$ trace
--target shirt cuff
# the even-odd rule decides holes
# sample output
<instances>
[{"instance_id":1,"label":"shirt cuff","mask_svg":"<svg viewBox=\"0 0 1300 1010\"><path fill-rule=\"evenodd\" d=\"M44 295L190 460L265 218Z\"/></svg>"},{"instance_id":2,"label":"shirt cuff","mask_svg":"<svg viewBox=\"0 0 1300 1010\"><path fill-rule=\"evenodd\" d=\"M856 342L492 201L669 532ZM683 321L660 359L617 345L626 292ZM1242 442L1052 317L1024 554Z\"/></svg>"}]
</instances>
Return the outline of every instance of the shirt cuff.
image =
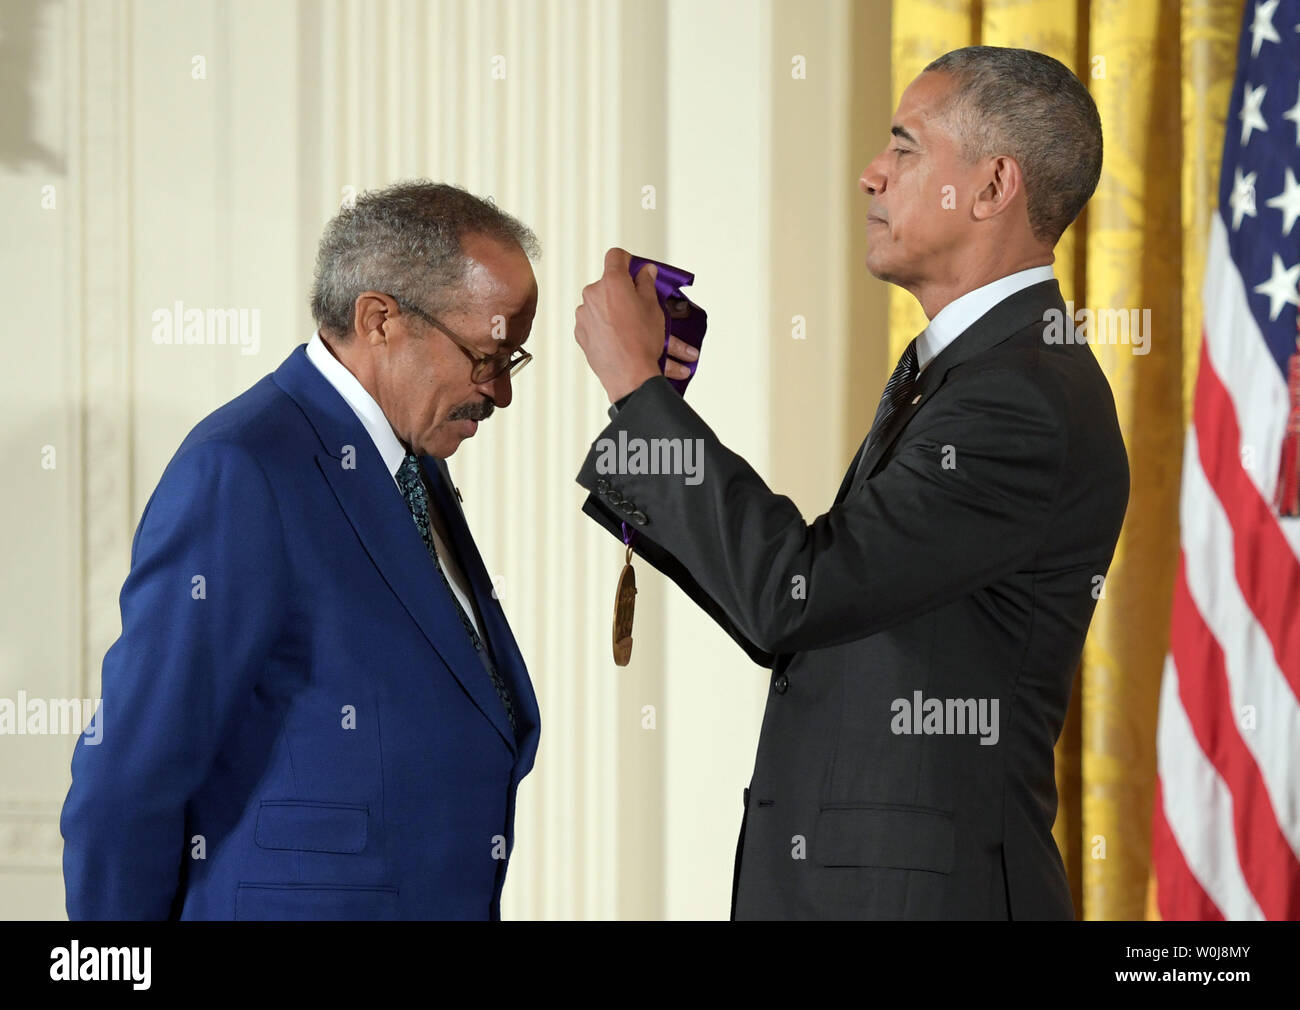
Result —
<instances>
[{"instance_id":1,"label":"shirt cuff","mask_svg":"<svg viewBox=\"0 0 1300 1010\"><path fill-rule=\"evenodd\" d=\"M608 415L611 420L615 418L619 411L624 408L628 401L652 379L648 380L636 389L620 398L608 408Z\"/></svg>"}]
</instances>

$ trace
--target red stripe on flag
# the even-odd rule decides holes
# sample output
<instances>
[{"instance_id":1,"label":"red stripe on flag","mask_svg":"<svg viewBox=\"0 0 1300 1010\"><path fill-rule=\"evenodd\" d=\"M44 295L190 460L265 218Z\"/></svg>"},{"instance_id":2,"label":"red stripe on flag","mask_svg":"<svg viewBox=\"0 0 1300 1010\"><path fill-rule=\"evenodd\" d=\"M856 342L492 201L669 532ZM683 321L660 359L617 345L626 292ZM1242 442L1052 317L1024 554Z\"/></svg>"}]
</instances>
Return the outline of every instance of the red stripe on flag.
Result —
<instances>
[{"instance_id":1,"label":"red stripe on flag","mask_svg":"<svg viewBox=\"0 0 1300 1010\"><path fill-rule=\"evenodd\" d=\"M1188 866L1164 815L1162 782L1157 776L1153 814L1152 851L1157 883L1157 905L1162 919L1168 921L1183 920L1220 921L1225 918L1206 893Z\"/></svg>"},{"instance_id":2,"label":"red stripe on flag","mask_svg":"<svg viewBox=\"0 0 1300 1010\"><path fill-rule=\"evenodd\" d=\"M1232 529L1235 577L1244 599L1270 641L1279 666L1293 693L1300 699L1300 620L1295 619L1300 603L1300 566L1270 507L1243 468L1238 450L1240 431L1232 401L1209 359L1203 334L1200 368L1196 385L1194 419L1202 470L1227 514Z\"/></svg>"},{"instance_id":3,"label":"red stripe on flag","mask_svg":"<svg viewBox=\"0 0 1300 1010\"><path fill-rule=\"evenodd\" d=\"M1171 651L1178 674L1179 696L1202 752L1218 771L1232 793L1234 829L1241 872L1265 917L1272 920L1290 919L1300 913L1300 863L1281 829L1256 761L1240 737L1231 700L1222 649L1197 610L1186 581L1185 556L1181 553L1174 591L1171 627Z\"/></svg>"}]
</instances>

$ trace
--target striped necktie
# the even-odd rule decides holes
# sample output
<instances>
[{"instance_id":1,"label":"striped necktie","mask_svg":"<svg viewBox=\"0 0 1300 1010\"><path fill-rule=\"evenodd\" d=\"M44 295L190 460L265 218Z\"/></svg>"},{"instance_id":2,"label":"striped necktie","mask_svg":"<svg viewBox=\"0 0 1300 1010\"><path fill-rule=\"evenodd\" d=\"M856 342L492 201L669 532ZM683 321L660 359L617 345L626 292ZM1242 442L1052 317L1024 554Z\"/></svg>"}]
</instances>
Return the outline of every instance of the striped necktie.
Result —
<instances>
[{"instance_id":1,"label":"striped necktie","mask_svg":"<svg viewBox=\"0 0 1300 1010\"><path fill-rule=\"evenodd\" d=\"M515 711L510 693L491 656L452 588L440 561L432 534L429 495L419 458L408 451L395 476L425 546L444 584L475 650L479 655L489 675L494 688L504 706L512 731L517 731Z\"/></svg>"},{"instance_id":2,"label":"striped necktie","mask_svg":"<svg viewBox=\"0 0 1300 1010\"><path fill-rule=\"evenodd\" d=\"M847 471L835 500L836 506L843 501L854 484L860 463L869 450L875 439L881 437L901 406L907 402L919 374L919 364L914 339L906 347L887 383L881 397L875 417L867 435L863 440Z\"/></svg>"},{"instance_id":3,"label":"striped necktie","mask_svg":"<svg viewBox=\"0 0 1300 1010\"><path fill-rule=\"evenodd\" d=\"M907 346L901 356L883 391L868 437L867 444L884 434L896 413L910 399L919 371L915 337Z\"/></svg>"}]
</instances>

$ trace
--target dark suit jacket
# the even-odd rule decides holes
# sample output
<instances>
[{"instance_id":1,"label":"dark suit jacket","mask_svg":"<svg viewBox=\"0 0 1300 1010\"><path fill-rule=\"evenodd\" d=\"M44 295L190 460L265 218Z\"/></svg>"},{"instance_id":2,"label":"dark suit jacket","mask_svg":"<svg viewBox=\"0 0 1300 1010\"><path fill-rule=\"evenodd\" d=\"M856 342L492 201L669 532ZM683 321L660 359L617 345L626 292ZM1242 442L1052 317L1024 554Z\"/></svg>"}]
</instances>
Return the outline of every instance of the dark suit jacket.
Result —
<instances>
[{"instance_id":1,"label":"dark suit jacket","mask_svg":"<svg viewBox=\"0 0 1300 1010\"><path fill-rule=\"evenodd\" d=\"M918 380L916 398L863 445L832 509L808 525L790 499L773 492L747 463L724 445L663 377L648 381L629 398L600 438L698 439L703 448L702 481L692 486L679 475L598 472L599 438L577 477L590 494L583 510L615 534L627 520L640 555L683 587L757 662L771 667L771 684L737 852L731 914L736 918L1071 919L1073 912L1063 864L1051 833L1056 807L1053 756L1101 580L1110 564L1129 497L1128 465L1109 386L1088 345L1046 343L1044 314L1065 309L1055 280L1022 290L990 310L931 361ZM980 705L989 723L976 733Z\"/></svg>"},{"instance_id":2,"label":"dark suit jacket","mask_svg":"<svg viewBox=\"0 0 1300 1010\"><path fill-rule=\"evenodd\" d=\"M180 446L146 506L133 545L131 570L121 593L122 633L103 660L102 741L78 741L61 821L69 919L496 919L511 850L517 785L532 767L540 733L537 704L527 670L440 460L422 458L436 500L477 601L486 638L519 713L517 735L378 449L351 409L299 347L276 371L199 423ZM204 593L191 592L195 575L203 575Z\"/></svg>"}]
</instances>

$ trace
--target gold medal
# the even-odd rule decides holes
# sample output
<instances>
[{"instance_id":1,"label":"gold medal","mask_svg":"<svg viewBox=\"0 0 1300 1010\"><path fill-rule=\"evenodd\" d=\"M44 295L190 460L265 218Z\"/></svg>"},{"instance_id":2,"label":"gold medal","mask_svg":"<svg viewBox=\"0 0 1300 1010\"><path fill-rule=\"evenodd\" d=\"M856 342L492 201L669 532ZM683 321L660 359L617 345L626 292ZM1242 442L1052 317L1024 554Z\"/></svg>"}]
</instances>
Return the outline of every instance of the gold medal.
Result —
<instances>
[{"instance_id":1,"label":"gold medal","mask_svg":"<svg viewBox=\"0 0 1300 1010\"><path fill-rule=\"evenodd\" d=\"M630 562L633 554L630 543L627 547L625 565L617 585L613 622L613 656L615 664L619 666L628 666L633 643L632 630L634 615L636 588L635 574Z\"/></svg>"}]
</instances>

